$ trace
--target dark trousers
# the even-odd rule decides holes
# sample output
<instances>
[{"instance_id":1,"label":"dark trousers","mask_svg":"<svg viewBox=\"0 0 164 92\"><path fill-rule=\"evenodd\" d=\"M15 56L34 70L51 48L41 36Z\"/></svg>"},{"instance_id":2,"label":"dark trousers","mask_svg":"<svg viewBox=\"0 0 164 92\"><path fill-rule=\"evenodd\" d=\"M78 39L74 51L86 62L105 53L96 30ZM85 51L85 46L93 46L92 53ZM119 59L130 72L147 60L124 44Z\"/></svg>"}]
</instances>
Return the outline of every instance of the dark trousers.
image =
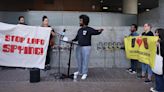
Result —
<instances>
[{"instance_id":1,"label":"dark trousers","mask_svg":"<svg viewBox=\"0 0 164 92\"><path fill-rule=\"evenodd\" d=\"M156 90L160 92L164 92L164 75L159 75L155 74L155 80Z\"/></svg>"},{"instance_id":2,"label":"dark trousers","mask_svg":"<svg viewBox=\"0 0 164 92\"><path fill-rule=\"evenodd\" d=\"M138 61L134 59L131 59L131 68L134 72L135 70L136 72L137 64Z\"/></svg>"},{"instance_id":3,"label":"dark trousers","mask_svg":"<svg viewBox=\"0 0 164 92\"><path fill-rule=\"evenodd\" d=\"M50 58L51 46L48 46L47 52L45 65L51 64L50 63Z\"/></svg>"}]
</instances>

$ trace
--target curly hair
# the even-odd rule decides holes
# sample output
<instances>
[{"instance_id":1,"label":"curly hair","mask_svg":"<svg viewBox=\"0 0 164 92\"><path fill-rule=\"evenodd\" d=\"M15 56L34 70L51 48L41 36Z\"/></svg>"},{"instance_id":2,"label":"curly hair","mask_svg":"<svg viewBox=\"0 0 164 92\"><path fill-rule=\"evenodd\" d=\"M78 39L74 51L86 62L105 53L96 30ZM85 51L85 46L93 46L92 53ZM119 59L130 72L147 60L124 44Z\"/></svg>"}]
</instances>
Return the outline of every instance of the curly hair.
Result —
<instances>
[{"instance_id":1,"label":"curly hair","mask_svg":"<svg viewBox=\"0 0 164 92\"><path fill-rule=\"evenodd\" d=\"M86 15L80 15L79 18L82 19L84 24L87 25L89 24L89 17Z\"/></svg>"}]
</instances>

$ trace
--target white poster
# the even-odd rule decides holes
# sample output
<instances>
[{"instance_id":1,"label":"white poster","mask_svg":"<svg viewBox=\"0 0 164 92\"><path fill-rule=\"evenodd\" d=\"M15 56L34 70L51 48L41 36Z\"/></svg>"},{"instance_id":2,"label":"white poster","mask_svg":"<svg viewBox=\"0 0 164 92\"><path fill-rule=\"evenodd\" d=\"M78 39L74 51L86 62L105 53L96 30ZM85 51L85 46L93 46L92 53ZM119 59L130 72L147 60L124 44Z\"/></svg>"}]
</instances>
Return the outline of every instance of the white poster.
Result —
<instances>
[{"instance_id":1,"label":"white poster","mask_svg":"<svg viewBox=\"0 0 164 92\"><path fill-rule=\"evenodd\" d=\"M0 21L0 65L3 66L19 67L36 68L44 69L47 51L49 40L51 28L36 27L32 26L20 25L14 25L2 23Z\"/></svg>"}]
</instances>

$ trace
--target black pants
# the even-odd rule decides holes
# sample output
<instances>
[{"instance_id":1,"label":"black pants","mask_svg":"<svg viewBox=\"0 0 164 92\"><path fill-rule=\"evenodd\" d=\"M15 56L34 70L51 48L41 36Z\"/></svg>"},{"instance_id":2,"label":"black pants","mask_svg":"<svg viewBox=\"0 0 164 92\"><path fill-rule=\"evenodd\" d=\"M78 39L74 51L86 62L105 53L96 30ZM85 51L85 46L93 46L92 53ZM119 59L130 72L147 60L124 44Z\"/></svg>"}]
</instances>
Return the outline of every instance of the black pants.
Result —
<instances>
[{"instance_id":1,"label":"black pants","mask_svg":"<svg viewBox=\"0 0 164 92\"><path fill-rule=\"evenodd\" d=\"M51 46L48 46L47 52L45 65L51 64L50 63L50 58Z\"/></svg>"},{"instance_id":2,"label":"black pants","mask_svg":"<svg viewBox=\"0 0 164 92\"><path fill-rule=\"evenodd\" d=\"M138 61L134 59L131 59L131 69L134 71L136 71L137 67L137 63Z\"/></svg>"}]
</instances>

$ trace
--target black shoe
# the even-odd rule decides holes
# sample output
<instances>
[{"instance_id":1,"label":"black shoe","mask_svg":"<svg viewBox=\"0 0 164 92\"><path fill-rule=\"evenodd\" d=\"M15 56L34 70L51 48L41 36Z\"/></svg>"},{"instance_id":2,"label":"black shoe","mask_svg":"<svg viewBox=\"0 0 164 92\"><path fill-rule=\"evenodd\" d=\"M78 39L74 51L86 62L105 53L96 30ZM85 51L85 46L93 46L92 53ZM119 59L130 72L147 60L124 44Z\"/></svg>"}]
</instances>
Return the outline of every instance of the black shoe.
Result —
<instances>
[{"instance_id":1,"label":"black shoe","mask_svg":"<svg viewBox=\"0 0 164 92\"><path fill-rule=\"evenodd\" d=\"M45 69L44 70L46 71L51 69L51 66L49 65L45 65Z\"/></svg>"},{"instance_id":2,"label":"black shoe","mask_svg":"<svg viewBox=\"0 0 164 92\"><path fill-rule=\"evenodd\" d=\"M152 80L147 79L143 82L148 83L152 83Z\"/></svg>"}]
</instances>

